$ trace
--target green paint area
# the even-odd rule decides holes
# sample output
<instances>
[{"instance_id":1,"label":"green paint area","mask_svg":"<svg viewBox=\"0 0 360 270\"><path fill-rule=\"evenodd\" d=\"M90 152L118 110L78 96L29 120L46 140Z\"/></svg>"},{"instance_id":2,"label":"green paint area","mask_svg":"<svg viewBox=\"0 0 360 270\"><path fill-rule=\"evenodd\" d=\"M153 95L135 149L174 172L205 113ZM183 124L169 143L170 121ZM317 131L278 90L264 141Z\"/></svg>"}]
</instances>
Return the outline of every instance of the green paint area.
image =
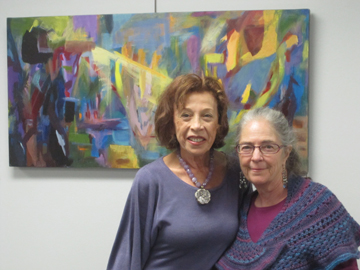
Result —
<instances>
[{"instance_id":1,"label":"green paint area","mask_svg":"<svg viewBox=\"0 0 360 270\"><path fill-rule=\"evenodd\" d=\"M86 134L70 133L69 136L69 142L77 144L87 144L91 145L89 137L89 136L90 135Z\"/></svg>"},{"instance_id":2,"label":"green paint area","mask_svg":"<svg viewBox=\"0 0 360 270\"><path fill-rule=\"evenodd\" d=\"M74 160L71 167L82 168L82 167L87 168L92 167L90 168L102 167L96 162L94 157L91 157L91 145L79 145L74 143L70 143L70 154L71 152L70 158Z\"/></svg>"}]
</instances>

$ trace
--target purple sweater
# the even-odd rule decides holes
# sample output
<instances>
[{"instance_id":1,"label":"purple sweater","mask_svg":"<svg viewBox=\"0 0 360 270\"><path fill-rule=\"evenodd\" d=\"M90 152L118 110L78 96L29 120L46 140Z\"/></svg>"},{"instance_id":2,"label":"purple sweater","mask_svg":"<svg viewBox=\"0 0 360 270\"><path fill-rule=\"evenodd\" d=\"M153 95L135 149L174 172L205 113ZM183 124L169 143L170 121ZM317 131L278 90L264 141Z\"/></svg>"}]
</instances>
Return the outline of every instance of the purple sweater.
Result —
<instances>
[{"instance_id":1,"label":"purple sweater","mask_svg":"<svg viewBox=\"0 0 360 270\"><path fill-rule=\"evenodd\" d=\"M137 173L124 210L123 215L108 264L107 270L136 270L167 269L205 270L211 268L235 238L238 227L238 220L239 200L243 198L242 191L238 189L239 169L238 162L232 162L228 168L222 184L214 189L210 189L211 195L211 202L206 205L199 205L194 196L197 188L189 185L177 177L165 164L161 158L141 168Z\"/></svg>"},{"instance_id":2,"label":"purple sweater","mask_svg":"<svg viewBox=\"0 0 360 270\"><path fill-rule=\"evenodd\" d=\"M256 243L252 241L249 233L247 220L251 199L251 194L247 197L240 210L240 225L236 240L230 248L216 265L220 270L245 269L259 270L270 269L287 269L307 270L324 269L329 270L344 262L350 262L359 257L360 233L360 226L349 214L333 193L321 184L300 177L289 179L287 198L280 212L271 222Z\"/></svg>"},{"instance_id":3,"label":"purple sweater","mask_svg":"<svg viewBox=\"0 0 360 270\"><path fill-rule=\"evenodd\" d=\"M275 217L279 214L285 202L285 199L277 204L272 206L266 207L256 207L255 202L256 196L253 196L248 214L247 226L250 238L255 244L267 228ZM334 270L358 270L356 259L353 258L343 263L341 263L334 268Z\"/></svg>"}]
</instances>

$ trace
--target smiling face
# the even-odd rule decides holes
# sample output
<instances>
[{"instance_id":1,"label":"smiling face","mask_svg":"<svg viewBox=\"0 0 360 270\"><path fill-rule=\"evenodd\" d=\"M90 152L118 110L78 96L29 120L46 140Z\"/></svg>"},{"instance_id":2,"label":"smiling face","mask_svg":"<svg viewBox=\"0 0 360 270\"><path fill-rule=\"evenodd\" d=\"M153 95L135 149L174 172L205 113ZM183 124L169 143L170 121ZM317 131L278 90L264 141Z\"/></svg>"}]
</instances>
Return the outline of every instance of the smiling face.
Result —
<instances>
[{"instance_id":1,"label":"smiling face","mask_svg":"<svg viewBox=\"0 0 360 270\"><path fill-rule=\"evenodd\" d=\"M218 127L219 127L218 118L217 101L211 93L207 92L195 92L188 95L183 108L175 108L174 113L174 120L176 136L180 146L181 154L183 157L187 155L194 156L198 156L206 154L211 148L215 140Z\"/></svg>"},{"instance_id":2,"label":"smiling face","mask_svg":"<svg viewBox=\"0 0 360 270\"><path fill-rule=\"evenodd\" d=\"M257 187L269 187L267 188L282 186L282 172L292 147L287 147L281 148L279 152L275 154L263 155L258 147L254 149L253 154L247 156L239 154L240 164L245 177ZM281 146L282 144L278 137L276 132L272 125L266 119L257 119L246 123L243 127L240 138L239 143L248 143L255 146L263 145L265 143L275 143Z\"/></svg>"}]
</instances>

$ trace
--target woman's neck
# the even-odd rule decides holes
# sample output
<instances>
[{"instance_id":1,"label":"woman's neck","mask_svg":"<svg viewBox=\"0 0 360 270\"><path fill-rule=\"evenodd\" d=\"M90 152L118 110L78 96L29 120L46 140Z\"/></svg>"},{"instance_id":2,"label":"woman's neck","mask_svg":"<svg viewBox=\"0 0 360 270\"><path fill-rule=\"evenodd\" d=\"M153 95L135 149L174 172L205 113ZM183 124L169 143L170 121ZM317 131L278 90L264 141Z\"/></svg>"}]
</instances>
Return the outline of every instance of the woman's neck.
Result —
<instances>
[{"instance_id":1,"label":"woman's neck","mask_svg":"<svg viewBox=\"0 0 360 270\"><path fill-rule=\"evenodd\" d=\"M274 186L270 187L256 187L257 191L258 191L258 195L255 201L255 206L258 207L266 207L278 204L280 202L286 198L288 193L286 188L283 187L282 181L278 181Z\"/></svg>"},{"instance_id":2,"label":"woman's neck","mask_svg":"<svg viewBox=\"0 0 360 270\"><path fill-rule=\"evenodd\" d=\"M210 158L210 151L209 151L203 155L195 156L191 154L187 155L186 153L180 152L180 154L182 158L186 163L192 169L203 171L206 167L206 170L209 166Z\"/></svg>"}]
</instances>

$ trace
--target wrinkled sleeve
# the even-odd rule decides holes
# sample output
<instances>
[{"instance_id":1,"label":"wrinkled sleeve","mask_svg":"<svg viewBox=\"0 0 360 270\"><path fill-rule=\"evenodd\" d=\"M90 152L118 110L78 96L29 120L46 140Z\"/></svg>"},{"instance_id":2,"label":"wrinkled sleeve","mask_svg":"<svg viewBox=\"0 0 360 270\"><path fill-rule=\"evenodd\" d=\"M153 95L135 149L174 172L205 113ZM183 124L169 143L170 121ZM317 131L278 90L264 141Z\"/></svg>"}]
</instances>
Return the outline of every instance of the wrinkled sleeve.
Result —
<instances>
[{"instance_id":1,"label":"wrinkled sleeve","mask_svg":"<svg viewBox=\"0 0 360 270\"><path fill-rule=\"evenodd\" d=\"M156 203L157 191L157 186L154 180L152 182L152 174L148 169L143 167L138 172L135 177L133 184L128 197L120 224L108 263L107 270L139 270L143 269L150 253L151 246L156 236L156 232L152 230Z\"/></svg>"}]
</instances>

